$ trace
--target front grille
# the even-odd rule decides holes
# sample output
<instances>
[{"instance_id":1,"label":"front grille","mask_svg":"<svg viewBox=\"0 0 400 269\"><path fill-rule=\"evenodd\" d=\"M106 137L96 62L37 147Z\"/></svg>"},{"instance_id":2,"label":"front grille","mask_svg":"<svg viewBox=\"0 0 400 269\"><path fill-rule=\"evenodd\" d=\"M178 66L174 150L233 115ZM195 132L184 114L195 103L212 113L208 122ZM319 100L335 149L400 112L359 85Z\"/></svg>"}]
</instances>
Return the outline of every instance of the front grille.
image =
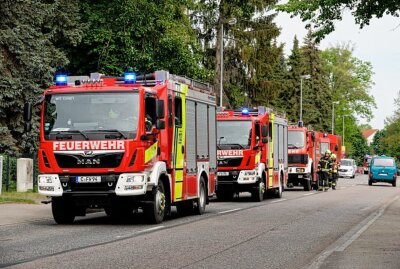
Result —
<instances>
[{"instance_id":1,"label":"front grille","mask_svg":"<svg viewBox=\"0 0 400 269\"><path fill-rule=\"evenodd\" d=\"M115 187L117 182L118 176L116 175L102 175L101 178L101 182L99 183L77 183L77 179L76 181L77 176L73 175L69 175L65 176L60 176L60 180L63 184L63 187L64 191L69 192L69 191L76 192L83 192L88 191L92 192L99 191L110 191L115 190Z\"/></svg>"},{"instance_id":2,"label":"front grille","mask_svg":"<svg viewBox=\"0 0 400 269\"><path fill-rule=\"evenodd\" d=\"M240 158L229 158L218 160L218 166L223 167L233 167L240 166L242 162L243 158L242 157Z\"/></svg>"},{"instance_id":3,"label":"front grille","mask_svg":"<svg viewBox=\"0 0 400 269\"><path fill-rule=\"evenodd\" d=\"M119 152L115 153L110 153L100 154L90 157L85 157L78 154L61 154L55 153L55 157L58 165L61 168L115 168L119 166L121 162L124 153Z\"/></svg>"}]
</instances>

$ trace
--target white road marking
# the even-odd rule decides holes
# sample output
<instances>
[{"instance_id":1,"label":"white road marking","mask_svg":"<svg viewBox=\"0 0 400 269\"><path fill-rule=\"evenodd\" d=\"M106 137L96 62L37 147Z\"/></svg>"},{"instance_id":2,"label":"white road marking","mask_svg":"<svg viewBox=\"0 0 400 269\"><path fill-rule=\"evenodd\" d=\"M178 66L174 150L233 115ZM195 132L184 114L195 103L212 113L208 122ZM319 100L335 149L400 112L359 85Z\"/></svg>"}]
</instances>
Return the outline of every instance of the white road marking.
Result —
<instances>
[{"instance_id":1,"label":"white road marking","mask_svg":"<svg viewBox=\"0 0 400 269\"><path fill-rule=\"evenodd\" d=\"M234 209L228 210L216 213L219 214L223 214L232 212L237 211L243 209L241 208L236 208Z\"/></svg>"},{"instance_id":2,"label":"white road marking","mask_svg":"<svg viewBox=\"0 0 400 269\"><path fill-rule=\"evenodd\" d=\"M166 227L162 225L160 226L158 226L154 227L139 231L137 232L140 233L147 232L156 230L161 229Z\"/></svg>"},{"instance_id":3,"label":"white road marking","mask_svg":"<svg viewBox=\"0 0 400 269\"><path fill-rule=\"evenodd\" d=\"M342 252L349 246L383 214L386 208L399 198L400 196L396 196L396 197L390 200L381 207L376 211L372 213L355 227L341 237L332 244L327 248L315 259L309 265L304 267L308 269L319 269L323 264L327 258L335 252Z\"/></svg>"},{"instance_id":4,"label":"white road marking","mask_svg":"<svg viewBox=\"0 0 400 269\"><path fill-rule=\"evenodd\" d=\"M309 193L303 195L306 196L317 194L313 192L314 193Z\"/></svg>"},{"instance_id":5,"label":"white road marking","mask_svg":"<svg viewBox=\"0 0 400 269\"><path fill-rule=\"evenodd\" d=\"M288 199L280 199L278 200L270 202L272 203L276 203L285 201Z\"/></svg>"}]
</instances>

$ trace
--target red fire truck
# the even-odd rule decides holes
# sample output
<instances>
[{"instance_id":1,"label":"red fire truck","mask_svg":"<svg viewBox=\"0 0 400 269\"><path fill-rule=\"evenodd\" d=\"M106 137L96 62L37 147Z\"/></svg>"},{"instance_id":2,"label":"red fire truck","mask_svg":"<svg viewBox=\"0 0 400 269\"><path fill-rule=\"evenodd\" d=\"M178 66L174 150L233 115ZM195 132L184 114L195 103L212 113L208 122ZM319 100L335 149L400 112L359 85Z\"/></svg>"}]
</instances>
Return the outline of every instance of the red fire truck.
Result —
<instances>
[{"instance_id":1,"label":"red fire truck","mask_svg":"<svg viewBox=\"0 0 400 269\"><path fill-rule=\"evenodd\" d=\"M215 96L209 86L195 81L170 74L166 71L157 71L153 74L137 76L134 72L126 72L123 78L113 78L94 73L90 77L68 77L64 75L56 75L56 85L44 91L43 97L39 102L41 106L40 143L38 158L40 174L38 178L38 188L40 194L52 197L52 211L56 223L73 223L75 216L84 216L88 207L104 208L108 215L121 217L129 215L136 211L142 210L149 223L160 223L171 210L171 206L176 206L178 211L183 213L194 212L200 214L204 212L209 197L214 195L217 169L216 146L216 113ZM25 110L26 129L30 129L32 105L26 103Z\"/></svg>"},{"instance_id":2,"label":"red fire truck","mask_svg":"<svg viewBox=\"0 0 400 269\"><path fill-rule=\"evenodd\" d=\"M324 133L309 130L305 127L299 126L289 126L288 131L288 152L289 156L288 160L289 164L289 170L288 187L302 185L305 191L310 191L313 186L317 185L317 171L318 165L321 155L320 140Z\"/></svg>"},{"instance_id":3,"label":"red fire truck","mask_svg":"<svg viewBox=\"0 0 400 269\"><path fill-rule=\"evenodd\" d=\"M217 197L221 199L232 199L235 193L244 192L250 192L254 201L262 201L264 197L267 193L271 193L280 198L284 187L287 181L287 120L283 117L274 114L271 110L264 107L258 107L257 109L225 110L217 113L217 120L218 148L217 152L218 164L218 174Z\"/></svg>"},{"instance_id":4,"label":"red fire truck","mask_svg":"<svg viewBox=\"0 0 400 269\"><path fill-rule=\"evenodd\" d=\"M341 140L341 136L332 134L329 134L327 135L330 141L330 150L331 150L333 154L335 154L337 158L336 159L339 164L340 161L344 153L342 151Z\"/></svg>"}]
</instances>

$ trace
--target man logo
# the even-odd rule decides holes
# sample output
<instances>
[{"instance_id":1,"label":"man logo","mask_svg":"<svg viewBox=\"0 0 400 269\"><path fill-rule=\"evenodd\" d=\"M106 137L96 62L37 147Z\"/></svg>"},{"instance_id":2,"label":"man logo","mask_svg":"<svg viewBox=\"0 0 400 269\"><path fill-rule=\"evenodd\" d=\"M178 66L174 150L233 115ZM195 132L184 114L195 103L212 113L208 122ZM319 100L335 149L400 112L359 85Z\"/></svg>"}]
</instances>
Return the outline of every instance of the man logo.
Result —
<instances>
[{"instance_id":1,"label":"man logo","mask_svg":"<svg viewBox=\"0 0 400 269\"><path fill-rule=\"evenodd\" d=\"M89 156L87 157L91 156L94 156L94 152L92 151L84 151L83 154L85 156Z\"/></svg>"},{"instance_id":2,"label":"man logo","mask_svg":"<svg viewBox=\"0 0 400 269\"><path fill-rule=\"evenodd\" d=\"M94 158L90 159L77 159L77 165L100 165L100 159L98 158Z\"/></svg>"}]
</instances>

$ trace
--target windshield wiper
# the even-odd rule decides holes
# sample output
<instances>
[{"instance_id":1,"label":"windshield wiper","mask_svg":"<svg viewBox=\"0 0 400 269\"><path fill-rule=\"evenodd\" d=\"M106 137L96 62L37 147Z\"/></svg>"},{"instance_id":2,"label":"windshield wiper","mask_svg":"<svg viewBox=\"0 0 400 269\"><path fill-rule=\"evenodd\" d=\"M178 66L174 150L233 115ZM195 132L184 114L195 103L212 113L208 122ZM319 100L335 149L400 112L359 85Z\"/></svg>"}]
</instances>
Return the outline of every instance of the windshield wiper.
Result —
<instances>
[{"instance_id":1,"label":"windshield wiper","mask_svg":"<svg viewBox=\"0 0 400 269\"><path fill-rule=\"evenodd\" d=\"M297 149L299 148L297 146L292 144L288 144L288 148L292 148Z\"/></svg>"},{"instance_id":2,"label":"windshield wiper","mask_svg":"<svg viewBox=\"0 0 400 269\"><path fill-rule=\"evenodd\" d=\"M225 143L223 144L218 144L221 145L227 145L238 146L242 149L246 149L240 144L236 143Z\"/></svg>"},{"instance_id":3,"label":"windshield wiper","mask_svg":"<svg viewBox=\"0 0 400 269\"><path fill-rule=\"evenodd\" d=\"M121 131L117 129L99 129L97 130L87 130L84 132L103 132L118 133L119 135L125 139L127 139L127 136Z\"/></svg>"},{"instance_id":4,"label":"windshield wiper","mask_svg":"<svg viewBox=\"0 0 400 269\"><path fill-rule=\"evenodd\" d=\"M62 134L66 134L70 133L74 134L78 134L82 135L85 139L85 140L89 140L89 138L86 134L79 130L66 130L64 131L53 131L51 132L57 134L55 135Z\"/></svg>"}]
</instances>

